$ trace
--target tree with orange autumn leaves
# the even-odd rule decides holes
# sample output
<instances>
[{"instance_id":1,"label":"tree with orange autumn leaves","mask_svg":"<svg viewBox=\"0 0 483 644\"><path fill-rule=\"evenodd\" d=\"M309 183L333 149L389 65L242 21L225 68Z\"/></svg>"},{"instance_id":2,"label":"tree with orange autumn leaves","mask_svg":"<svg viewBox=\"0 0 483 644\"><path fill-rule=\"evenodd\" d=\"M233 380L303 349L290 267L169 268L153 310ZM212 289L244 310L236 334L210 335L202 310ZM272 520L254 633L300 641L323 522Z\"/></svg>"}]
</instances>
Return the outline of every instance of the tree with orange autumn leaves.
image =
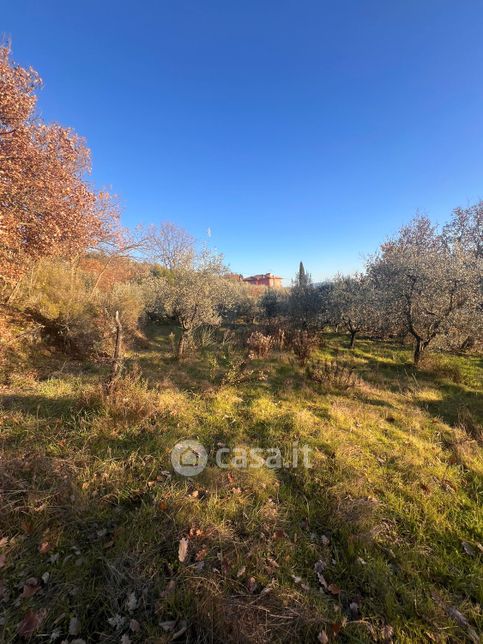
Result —
<instances>
[{"instance_id":1,"label":"tree with orange autumn leaves","mask_svg":"<svg viewBox=\"0 0 483 644\"><path fill-rule=\"evenodd\" d=\"M96 190L87 182L86 177L90 170L90 152L84 140L72 130L56 124L45 124L35 113L37 97L36 93L42 83L38 73L31 68L24 68L12 62L10 46L6 43L0 47L0 286L5 294L37 259L48 256L55 256L75 258L107 239L116 239L119 212L111 195Z\"/></svg>"}]
</instances>

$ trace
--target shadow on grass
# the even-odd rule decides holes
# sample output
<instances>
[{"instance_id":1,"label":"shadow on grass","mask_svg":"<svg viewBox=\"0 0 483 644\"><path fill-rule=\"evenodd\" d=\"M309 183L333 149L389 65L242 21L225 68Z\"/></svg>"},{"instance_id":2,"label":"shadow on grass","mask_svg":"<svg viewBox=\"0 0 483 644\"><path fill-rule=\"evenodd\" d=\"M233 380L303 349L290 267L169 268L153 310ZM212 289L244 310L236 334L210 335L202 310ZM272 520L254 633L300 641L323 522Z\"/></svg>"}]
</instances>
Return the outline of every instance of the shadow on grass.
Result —
<instances>
[{"instance_id":1,"label":"shadow on grass","mask_svg":"<svg viewBox=\"0 0 483 644\"><path fill-rule=\"evenodd\" d=\"M453 426L460 423L462 414L469 412L478 424L483 427L483 397L479 392L472 390L468 390L460 385L447 383L441 383L438 388L442 395L442 400L421 401L417 403L419 406L433 416L442 420L448 424Z\"/></svg>"},{"instance_id":2,"label":"shadow on grass","mask_svg":"<svg viewBox=\"0 0 483 644\"><path fill-rule=\"evenodd\" d=\"M0 395L0 410L11 411L19 411L39 418L62 417L69 415L74 407L78 405L78 399L71 396L49 397L36 394L10 394L6 395Z\"/></svg>"}]
</instances>

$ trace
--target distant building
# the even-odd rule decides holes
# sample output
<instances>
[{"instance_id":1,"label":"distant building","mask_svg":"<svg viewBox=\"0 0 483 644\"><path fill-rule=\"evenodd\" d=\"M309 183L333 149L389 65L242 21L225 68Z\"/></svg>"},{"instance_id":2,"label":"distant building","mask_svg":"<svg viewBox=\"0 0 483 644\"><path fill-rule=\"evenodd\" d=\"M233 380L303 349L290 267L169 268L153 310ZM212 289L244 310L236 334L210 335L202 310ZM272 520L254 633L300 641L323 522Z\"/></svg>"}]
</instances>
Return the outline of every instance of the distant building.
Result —
<instances>
[{"instance_id":1,"label":"distant building","mask_svg":"<svg viewBox=\"0 0 483 644\"><path fill-rule=\"evenodd\" d=\"M243 281L256 286L262 286L272 288L282 288L282 277L275 275L271 273L261 274L243 278Z\"/></svg>"},{"instance_id":2,"label":"distant building","mask_svg":"<svg viewBox=\"0 0 483 644\"><path fill-rule=\"evenodd\" d=\"M242 274L232 273L227 273L225 276L226 279L229 279L233 281L242 282L244 279Z\"/></svg>"}]
</instances>

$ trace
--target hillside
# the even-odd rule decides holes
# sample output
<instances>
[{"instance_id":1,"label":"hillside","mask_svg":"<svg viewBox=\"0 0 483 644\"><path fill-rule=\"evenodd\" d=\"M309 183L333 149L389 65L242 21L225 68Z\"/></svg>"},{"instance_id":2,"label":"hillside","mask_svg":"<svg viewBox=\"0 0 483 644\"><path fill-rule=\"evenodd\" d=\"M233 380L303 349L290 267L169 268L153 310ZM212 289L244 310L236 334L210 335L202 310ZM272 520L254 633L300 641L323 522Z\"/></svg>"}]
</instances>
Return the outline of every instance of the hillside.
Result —
<instances>
[{"instance_id":1,"label":"hillside","mask_svg":"<svg viewBox=\"0 0 483 644\"><path fill-rule=\"evenodd\" d=\"M272 351L268 357L243 363L233 332L221 331L215 340L207 336L200 353L180 363L173 360L171 326L150 326L147 340L128 354L124 374L108 397L102 387L108 367L73 361L54 352L36 350L37 369L31 372L10 370L1 387L1 427L0 612L6 643L31 633L40 641L93 642L355 642L476 641L481 622L481 483L482 359L433 353L417 372L411 364L411 349L396 343L361 340L351 352L345 336L320 333L315 358L353 369L354 379L346 390L336 378L315 383L289 351ZM310 447L313 468L219 468L214 461L216 448L240 446L289 449L295 442ZM208 467L190 479L174 473L169 452L180 439L201 441L209 453Z\"/></svg>"}]
</instances>

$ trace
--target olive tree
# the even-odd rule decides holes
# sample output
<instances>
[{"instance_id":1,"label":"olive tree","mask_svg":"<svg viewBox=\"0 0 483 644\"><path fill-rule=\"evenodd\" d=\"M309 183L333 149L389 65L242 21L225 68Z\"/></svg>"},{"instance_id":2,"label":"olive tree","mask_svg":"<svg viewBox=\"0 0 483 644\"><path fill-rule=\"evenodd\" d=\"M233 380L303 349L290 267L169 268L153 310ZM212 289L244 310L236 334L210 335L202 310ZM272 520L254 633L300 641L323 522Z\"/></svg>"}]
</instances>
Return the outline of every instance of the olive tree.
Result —
<instances>
[{"instance_id":1,"label":"olive tree","mask_svg":"<svg viewBox=\"0 0 483 644\"><path fill-rule=\"evenodd\" d=\"M239 320L243 321L247 324L253 324L260 313L259 300L260 302L260 293L257 288L243 282L235 282L228 278L226 280L226 296L221 313L223 317L232 322Z\"/></svg>"},{"instance_id":2,"label":"olive tree","mask_svg":"<svg viewBox=\"0 0 483 644\"><path fill-rule=\"evenodd\" d=\"M371 259L368 265L368 273L379 291L379 299L385 315L391 318L393 322L402 324L407 332L414 337L414 364L418 364L422 355L429 345L438 343L442 344L464 310L476 312L481 295L478 271L481 277L481 265L466 252L462 245L449 242L444 234L440 234L427 217L418 216L408 225L402 228L397 237L383 244L378 255Z\"/></svg>"},{"instance_id":3,"label":"olive tree","mask_svg":"<svg viewBox=\"0 0 483 644\"><path fill-rule=\"evenodd\" d=\"M331 318L337 324L342 324L350 335L350 348L354 348L356 336L359 332L372 333L378 326L378 308L376 303L377 295L373 282L365 275L359 273L352 276L337 276L333 282L330 297Z\"/></svg>"},{"instance_id":4,"label":"olive tree","mask_svg":"<svg viewBox=\"0 0 483 644\"><path fill-rule=\"evenodd\" d=\"M483 200L476 204L465 209L459 207L453 211L451 220L444 226L442 233L443 239L448 251L460 258L473 282L473 297L468 297L463 306L456 311L453 317L447 334L446 341L448 348L455 350L464 350L483 345Z\"/></svg>"},{"instance_id":5,"label":"olive tree","mask_svg":"<svg viewBox=\"0 0 483 644\"><path fill-rule=\"evenodd\" d=\"M221 256L214 255L208 251L204 251L196 256L191 266L181 266L161 276L154 278L153 287L155 294L155 309L158 314L164 315L174 320L180 328L180 336L177 352L178 360L183 357L187 348L192 342L194 332L202 326L207 325L217 326L221 323L220 309L228 304L227 300L230 296L230 291L223 276L225 272Z\"/></svg>"}]
</instances>

